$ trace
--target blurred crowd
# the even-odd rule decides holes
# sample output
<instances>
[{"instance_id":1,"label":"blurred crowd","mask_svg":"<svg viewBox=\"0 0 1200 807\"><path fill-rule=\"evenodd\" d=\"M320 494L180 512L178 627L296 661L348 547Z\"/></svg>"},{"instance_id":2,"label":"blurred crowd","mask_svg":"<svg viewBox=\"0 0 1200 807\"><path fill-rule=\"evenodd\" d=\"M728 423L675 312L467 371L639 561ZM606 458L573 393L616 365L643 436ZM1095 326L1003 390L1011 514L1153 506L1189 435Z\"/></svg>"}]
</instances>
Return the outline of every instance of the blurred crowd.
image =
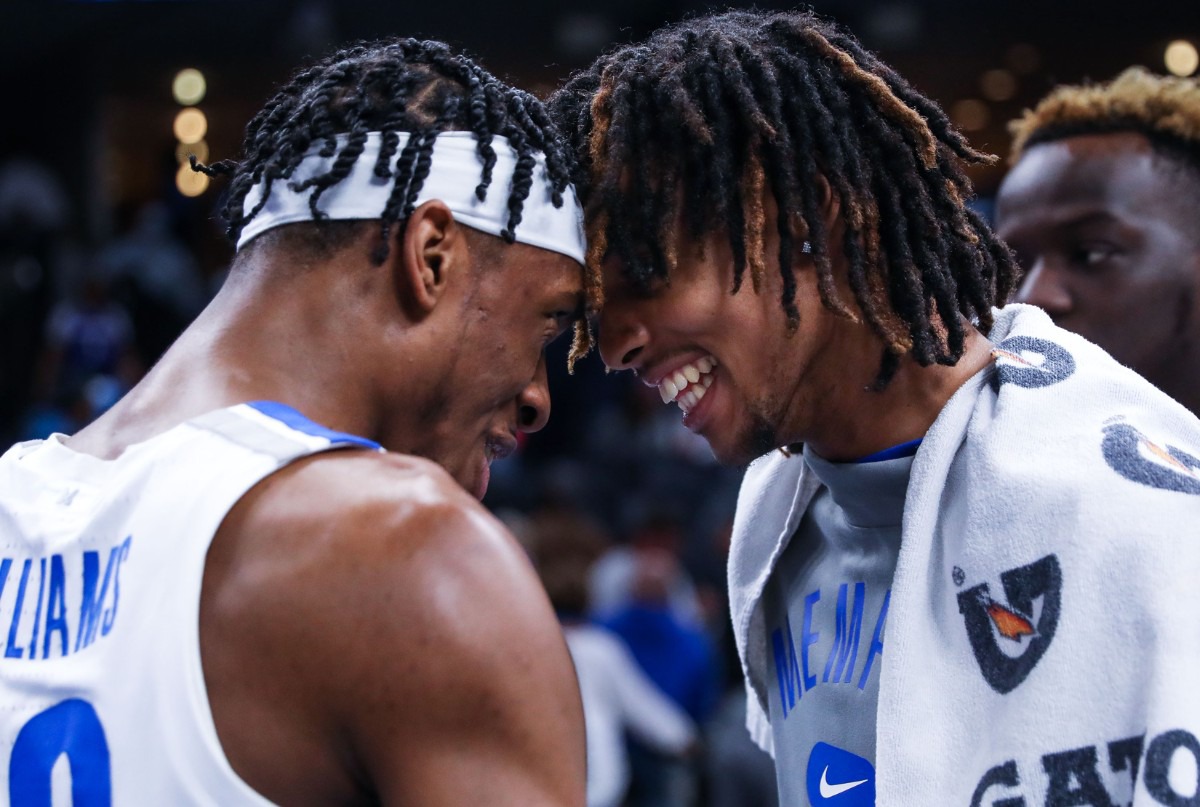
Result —
<instances>
[{"instance_id":1,"label":"blurred crowd","mask_svg":"<svg viewBox=\"0 0 1200 807\"><path fill-rule=\"evenodd\" d=\"M104 243L85 245L72 237L70 197L50 171L33 161L13 159L0 166L0 337L6 347L0 367L0 441L5 443L44 437L53 432L73 433L97 416L129 390L214 294L217 281L204 277L190 247L177 235L178 221L168 201L153 201L120 214L116 236Z\"/></svg>"}]
</instances>

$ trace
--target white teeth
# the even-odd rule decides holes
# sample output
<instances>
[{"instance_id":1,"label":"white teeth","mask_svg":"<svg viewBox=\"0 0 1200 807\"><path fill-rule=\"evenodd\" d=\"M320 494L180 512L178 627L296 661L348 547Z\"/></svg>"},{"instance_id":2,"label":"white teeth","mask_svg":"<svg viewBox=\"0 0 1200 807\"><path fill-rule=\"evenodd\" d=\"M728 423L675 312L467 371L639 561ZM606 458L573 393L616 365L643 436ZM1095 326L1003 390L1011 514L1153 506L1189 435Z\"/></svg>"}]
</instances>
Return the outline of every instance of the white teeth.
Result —
<instances>
[{"instance_id":1,"label":"white teeth","mask_svg":"<svg viewBox=\"0 0 1200 807\"><path fill-rule=\"evenodd\" d=\"M675 400L678 390L678 386L670 377L659 383L660 395L665 403L670 403Z\"/></svg>"},{"instance_id":2,"label":"white teeth","mask_svg":"<svg viewBox=\"0 0 1200 807\"><path fill-rule=\"evenodd\" d=\"M715 358L706 356L676 371L659 382L659 393L664 403L676 402L685 412L693 408L702 398L713 382L713 377L709 374L718 364Z\"/></svg>"},{"instance_id":3,"label":"white teeth","mask_svg":"<svg viewBox=\"0 0 1200 807\"><path fill-rule=\"evenodd\" d=\"M691 388L679 398L678 403L684 412L689 412L697 406L707 392L707 386L698 385Z\"/></svg>"}]
</instances>

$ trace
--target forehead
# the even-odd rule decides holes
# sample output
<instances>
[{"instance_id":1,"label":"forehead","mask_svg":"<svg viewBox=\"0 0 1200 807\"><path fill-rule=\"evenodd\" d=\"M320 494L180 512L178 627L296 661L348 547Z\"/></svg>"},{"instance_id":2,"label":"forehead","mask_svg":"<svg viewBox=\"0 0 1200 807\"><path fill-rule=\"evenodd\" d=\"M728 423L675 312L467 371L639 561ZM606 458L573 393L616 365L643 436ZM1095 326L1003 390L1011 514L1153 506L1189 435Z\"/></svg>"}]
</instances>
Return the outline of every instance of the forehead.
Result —
<instances>
[{"instance_id":1,"label":"forehead","mask_svg":"<svg viewBox=\"0 0 1200 807\"><path fill-rule=\"evenodd\" d=\"M1140 134L1124 132L1071 137L1036 145L1028 149L1003 182L998 195L997 217L1002 227L1007 219L1043 213L1052 208L1064 211L1103 212L1122 217L1171 206L1171 195L1166 192L1174 176L1156 155L1148 140Z\"/></svg>"},{"instance_id":2,"label":"forehead","mask_svg":"<svg viewBox=\"0 0 1200 807\"><path fill-rule=\"evenodd\" d=\"M483 273L503 280L503 285L512 291L514 304L519 304L521 300L533 297L540 301L549 297L581 297L583 290L583 267L573 259L560 253L523 243L501 244L495 252L490 266L480 267Z\"/></svg>"}]
</instances>

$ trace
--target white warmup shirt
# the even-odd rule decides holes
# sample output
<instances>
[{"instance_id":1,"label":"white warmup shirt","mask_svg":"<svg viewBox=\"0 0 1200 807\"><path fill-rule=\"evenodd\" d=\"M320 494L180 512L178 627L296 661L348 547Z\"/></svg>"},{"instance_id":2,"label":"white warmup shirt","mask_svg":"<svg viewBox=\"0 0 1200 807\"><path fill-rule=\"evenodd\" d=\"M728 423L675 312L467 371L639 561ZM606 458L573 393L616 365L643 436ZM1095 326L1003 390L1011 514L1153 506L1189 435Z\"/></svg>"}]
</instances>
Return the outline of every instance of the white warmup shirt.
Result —
<instances>
[{"instance_id":1,"label":"white warmup shirt","mask_svg":"<svg viewBox=\"0 0 1200 807\"><path fill-rule=\"evenodd\" d=\"M126 449L118 459L104 460L70 450L56 437L15 445L0 458L0 781L0 802L16 807L57 804L91 807L112 805L259 805L268 803L235 775L220 746L210 710L201 666L198 619L202 579L209 543L231 507L258 481L296 459L324 450L348 446L380 448L364 439L332 432L278 403L258 402L211 412Z\"/></svg>"},{"instance_id":2,"label":"white warmup shirt","mask_svg":"<svg viewBox=\"0 0 1200 807\"><path fill-rule=\"evenodd\" d=\"M855 463L830 463L805 447L804 462L822 482L763 594L775 676L767 690L781 805L824 804L827 799L840 807L869 807L875 804L874 774L877 709L888 606L900 544L901 522L913 455Z\"/></svg>"}]
</instances>

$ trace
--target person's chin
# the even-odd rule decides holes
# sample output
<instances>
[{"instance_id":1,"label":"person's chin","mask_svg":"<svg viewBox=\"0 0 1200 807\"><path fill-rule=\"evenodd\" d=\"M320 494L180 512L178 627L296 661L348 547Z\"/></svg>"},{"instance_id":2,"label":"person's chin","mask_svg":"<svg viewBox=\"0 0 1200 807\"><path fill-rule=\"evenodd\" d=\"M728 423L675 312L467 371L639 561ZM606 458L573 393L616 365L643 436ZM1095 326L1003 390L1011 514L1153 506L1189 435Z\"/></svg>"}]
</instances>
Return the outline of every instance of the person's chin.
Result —
<instances>
[{"instance_id":1,"label":"person's chin","mask_svg":"<svg viewBox=\"0 0 1200 807\"><path fill-rule=\"evenodd\" d=\"M779 446L778 438L774 430L765 421L756 420L739 428L719 431L714 429L705 435L714 456L721 465L736 467L744 466Z\"/></svg>"},{"instance_id":2,"label":"person's chin","mask_svg":"<svg viewBox=\"0 0 1200 807\"><path fill-rule=\"evenodd\" d=\"M485 458L481 458L478 453L474 452L468 457L452 462L440 461L442 466L462 489L477 499L482 499L487 489L490 478L490 469Z\"/></svg>"},{"instance_id":3,"label":"person's chin","mask_svg":"<svg viewBox=\"0 0 1200 807\"><path fill-rule=\"evenodd\" d=\"M479 500L482 501L487 493L490 481L490 463L484 460L479 471L475 474L474 486L466 488Z\"/></svg>"}]
</instances>

